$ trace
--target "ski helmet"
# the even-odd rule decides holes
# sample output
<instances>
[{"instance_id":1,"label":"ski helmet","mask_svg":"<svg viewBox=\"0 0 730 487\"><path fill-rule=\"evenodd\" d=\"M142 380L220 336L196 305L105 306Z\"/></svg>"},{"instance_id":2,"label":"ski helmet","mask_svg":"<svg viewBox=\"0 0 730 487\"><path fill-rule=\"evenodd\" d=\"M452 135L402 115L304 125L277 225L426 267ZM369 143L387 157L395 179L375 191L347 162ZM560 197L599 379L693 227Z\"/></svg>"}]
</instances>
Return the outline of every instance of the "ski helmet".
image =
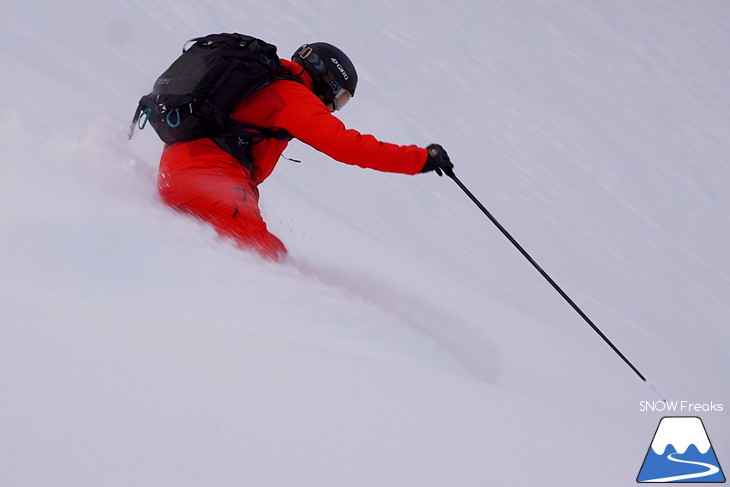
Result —
<instances>
[{"instance_id":1,"label":"ski helmet","mask_svg":"<svg viewBox=\"0 0 730 487\"><path fill-rule=\"evenodd\" d=\"M302 45L294 54L291 59L302 66L312 78L314 82L314 93L321 98L331 111L340 110L354 96L357 83L357 74L354 66L350 60L340 49L327 43L318 42Z\"/></svg>"}]
</instances>

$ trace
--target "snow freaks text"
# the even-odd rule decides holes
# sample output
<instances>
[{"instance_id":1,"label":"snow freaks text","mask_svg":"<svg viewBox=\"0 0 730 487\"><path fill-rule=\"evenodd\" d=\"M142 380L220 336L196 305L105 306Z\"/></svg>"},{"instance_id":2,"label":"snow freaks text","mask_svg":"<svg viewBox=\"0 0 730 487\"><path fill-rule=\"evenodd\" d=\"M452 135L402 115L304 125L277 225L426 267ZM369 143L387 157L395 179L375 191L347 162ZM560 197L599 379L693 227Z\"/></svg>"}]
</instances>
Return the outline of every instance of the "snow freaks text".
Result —
<instances>
[{"instance_id":1,"label":"snow freaks text","mask_svg":"<svg viewBox=\"0 0 730 487\"><path fill-rule=\"evenodd\" d=\"M684 401L639 401L639 412L664 412L686 414L705 412L723 412L724 407L722 403L716 403L711 401L710 403L698 403L682 400Z\"/></svg>"}]
</instances>

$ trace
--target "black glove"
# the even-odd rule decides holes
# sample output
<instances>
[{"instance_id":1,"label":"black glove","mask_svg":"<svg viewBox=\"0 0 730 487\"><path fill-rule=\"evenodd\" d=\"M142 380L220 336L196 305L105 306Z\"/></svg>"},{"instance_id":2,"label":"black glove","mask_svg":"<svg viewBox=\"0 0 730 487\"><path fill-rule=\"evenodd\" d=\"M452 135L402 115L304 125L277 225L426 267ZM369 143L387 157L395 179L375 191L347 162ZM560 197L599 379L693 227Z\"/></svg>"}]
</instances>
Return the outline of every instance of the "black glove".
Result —
<instances>
[{"instance_id":1,"label":"black glove","mask_svg":"<svg viewBox=\"0 0 730 487\"><path fill-rule=\"evenodd\" d=\"M441 145L436 144L432 144L427 147L428 155L425 165L420 172L422 173L434 171L440 176L442 176L442 171L448 175L451 171L453 167L453 163L451 162L447 153Z\"/></svg>"}]
</instances>

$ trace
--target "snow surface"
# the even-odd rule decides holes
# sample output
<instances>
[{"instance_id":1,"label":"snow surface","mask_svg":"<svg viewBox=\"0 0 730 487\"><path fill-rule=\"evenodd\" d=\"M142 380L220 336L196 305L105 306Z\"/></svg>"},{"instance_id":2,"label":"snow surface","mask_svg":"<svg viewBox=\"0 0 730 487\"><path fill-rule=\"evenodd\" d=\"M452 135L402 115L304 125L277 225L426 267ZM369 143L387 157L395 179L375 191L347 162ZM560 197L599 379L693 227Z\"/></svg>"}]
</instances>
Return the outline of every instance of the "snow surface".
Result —
<instances>
[{"instance_id":1,"label":"snow surface","mask_svg":"<svg viewBox=\"0 0 730 487\"><path fill-rule=\"evenodd\" d=\"M652 442L651 447L656 454L663 455L668 445L673 445L677 453L684 454L690 445L695 445L701 454L705 455L712 445L705 431L701 420L697 417L668 417L662 419Z\"/></svg>"},{"instance_id":2,"label":"snow surface","mask_svg":"<svg viewBox=\"0 0 730 487\"><path fill-rule=\"evenodd\" d=\"M0 106L0 486L259 486L632 485L662 413L640 412L639 401L674 400L725 404L725 411L701 414L721 464L730 462L729 326L730 310L730 90L730 3L721 0L569 1L532 0L382 1L74 0L61 2L8 0L0 17L0 62L4 72ZM660 391L661 397L645 386L529 265L450 180L430 174L410 178L341 165L295 141L286 154L304 163L283 162L262 186L262 209L270 227L290 248L292 263L269 264L220 240L205 225L162 206L153 187L161 143L149 129L127 142L126 131L137 101L190 37L224 31L248 32L277 44L285 57L304 42L324 40L340 46L355 62L361 79L356 98L340 115L349 126L398 144L444 144L461 179Z\"/></svg>"}]
</instances>

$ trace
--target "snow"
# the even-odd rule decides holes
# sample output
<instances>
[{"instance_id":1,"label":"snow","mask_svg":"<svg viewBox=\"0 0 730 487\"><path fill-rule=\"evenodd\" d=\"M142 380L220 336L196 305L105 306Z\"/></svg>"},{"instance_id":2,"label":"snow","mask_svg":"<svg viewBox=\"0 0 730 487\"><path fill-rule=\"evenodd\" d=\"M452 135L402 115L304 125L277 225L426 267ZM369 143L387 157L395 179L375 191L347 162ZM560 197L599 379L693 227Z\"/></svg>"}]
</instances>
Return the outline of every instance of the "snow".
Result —
<instances>
[{"instance_id":1,"label":"snow","mask_svg":"<svg viewBox=\"0 0 730 487\"><path fill-rule=\"evenodd\" d=\"M662 420L659 426L652 442L651 447L656 454L663 455L667 446L672 444L677 452L681 454L686 452L690 445L695 445L701 454L705 454L710 449L711 444L702 424L702 421L697 417L667 417Z\"/></svg>"},{"instance_id":2,"label":"snow","mask_svg":"<svg viewBox=\"0 0 730 487\"><path fill-rule=\"evenodd\" d=\"M0 99L0 455L0 484L9 486L180 485L623 485L633 483L662 413L640 411L639 401L676 400L729 405L730 175L729 6L725 1L498 1L308 2L72 0L8 2L0 19L0 61L6 74ZM125 137L136 103L190 37L224 31L246 32L277 44L285 57L304 42L327 41L340 46L357 64L360 81L355 99L339 114L348 126L402 144L442 143L456 163L456 174L654 385L658 396L635 375L570 308L448 178L384 174L339 164L294 141L285 154L303 163L284 161L262 186L262 210L271 230L289 246L291 262L267 263L222 241L208 227L161 205L154 188L161 143L150 129ZM726 411L701 414L721 464L728 463L730 422Z\"/></svg>"}]
</instances>

